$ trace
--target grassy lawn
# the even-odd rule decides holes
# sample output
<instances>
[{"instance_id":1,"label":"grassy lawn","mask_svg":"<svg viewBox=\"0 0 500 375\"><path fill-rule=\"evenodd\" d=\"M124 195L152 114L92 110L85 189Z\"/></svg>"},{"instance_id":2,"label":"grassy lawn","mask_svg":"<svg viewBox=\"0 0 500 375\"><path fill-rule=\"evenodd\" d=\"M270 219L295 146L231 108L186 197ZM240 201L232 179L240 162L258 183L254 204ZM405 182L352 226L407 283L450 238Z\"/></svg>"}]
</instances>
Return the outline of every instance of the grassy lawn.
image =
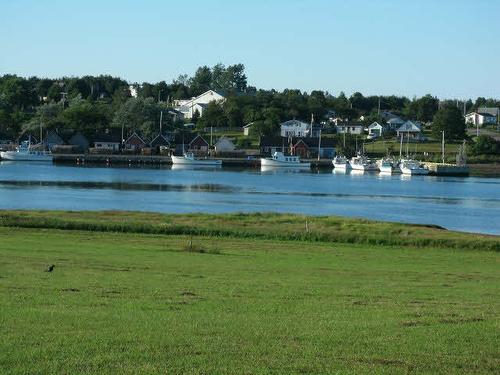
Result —
<instances>
[{"instance_id":1,"label":"grassy lawn","mask_svg":"<svg viewBox=\"0 0 500 375\"><path fill-rule=\"evenodd\" d=\"M365 149L367 153L386 153L388 148L390 148L393 155L399 155L400 142L395 140L377 140L377 141L365 143ZM424 153L422 152L441 154L441 142L424 142L420 143L409 143L409 151L411 154ZM446 143L445 148L445 153L455 155L458 151L459 144ZM406 142L404 142L403 147L403 154L406 154Z\"/></svg>"},{"instance_id":2,"label":"grassy lawn","mask_svg":"<svg viewBox=\"0 0 500 375\"><path fill-rule=\"evenodd\" d=\"M362 237L360 243L340 243L337 237L285 238L260 235L266 225L267 215L174 215L126 214L132 225L123 233L112 232L112 223L121 223L118 213L23 213L29 218L14 225L13 218L21 216L19 212L4 212L0 224L0 367L2 374L88 373L111 374L185 373L189 374L282 373L397 373L420 372L455 373L495 373L499 367L500 334L499 323L500 293L499 252L470 247L470 240L494 249L500 237L467 235L424 227L359 221L361 228L381 231L394 226L395 238L405 238L410 234L442 241L443 247L406 243L390 246L371 244ZM304 225L302 216L283 215L270 218L281 222L267 230L291 234ZM180 229L199 224L208 231L197 235L140 233L149 228L164 227L166 223ZM334 231L352 233L355 219L345 220L345 228L328 223L327 218L309 219L310 231ZM58 217L64 221L87 225L87 230L54 229ZM208 235L210 227L224 224L227 231ZM43 272L48 264L55 264L54 273ZM202 251L188 251L188 241ZM342 219L331 218L333 224Z\"/></svg>"}]
</instances>

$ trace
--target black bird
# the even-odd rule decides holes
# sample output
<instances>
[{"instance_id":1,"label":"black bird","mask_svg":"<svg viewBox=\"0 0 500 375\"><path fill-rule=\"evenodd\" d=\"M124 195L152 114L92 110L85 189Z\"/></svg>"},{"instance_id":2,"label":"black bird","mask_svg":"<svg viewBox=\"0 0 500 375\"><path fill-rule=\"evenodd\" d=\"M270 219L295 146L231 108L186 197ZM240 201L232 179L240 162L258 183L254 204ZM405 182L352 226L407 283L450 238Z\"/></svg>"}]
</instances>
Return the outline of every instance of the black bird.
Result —
<instances>
[{"instance_id":1,"label":"black bird","mask_svg":"<svg viewBox=\"0 0 500 375\"><path fill-rule=\"evenodd\" d=\"M54 269L55 265L50 265L46 270L46 272L52 272Z\"/></svg>"}]
</instances>

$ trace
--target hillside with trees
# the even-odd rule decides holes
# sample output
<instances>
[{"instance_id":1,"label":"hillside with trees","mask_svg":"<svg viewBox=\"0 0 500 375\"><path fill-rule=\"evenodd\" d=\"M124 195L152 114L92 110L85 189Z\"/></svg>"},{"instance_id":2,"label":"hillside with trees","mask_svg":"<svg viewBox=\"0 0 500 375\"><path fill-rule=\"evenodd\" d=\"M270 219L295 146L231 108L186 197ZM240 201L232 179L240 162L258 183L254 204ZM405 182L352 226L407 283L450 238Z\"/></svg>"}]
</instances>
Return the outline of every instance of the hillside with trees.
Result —
<instances>
[{"instance_id":1,"label":"hillside with trees","mask_svg":"<svg viewBox=\"0 0 500 375\"><path fill-rule=\"evenodd\" d=\"M200 130L211 126L238 129L245 124L254 123L252 130L255 136L276 134L280 122L294 118L310 122L312 115L317 123L324 120L326 116L333 113L341 119L362 122L366 124L379 120L381 111L390 111L395 114L423 122L442 121L438 109L455 107L455 115L458 119L460 113L454 100L441 101L430 95L412 99L402 96L366 96L357 92L348 97L342 92L335 95L328 92L315 90L308 93L297 89L286 89L282 91L258 89L248 84L244 64L228 65L218 64L212 67L204 66L197 68L193 76L181 75L170 83L163 81L155 83L130 83L120 78L107 75L75 77L65 77L54 79L33 77L25 78L8 74L0 77L0 138L17 139L25 132L33 131L43 123L44 129L66 129L77 130L90 137L95 133L114 128L123 128L126 133L139 130L146 138L156 134L160 111L164 111L163 122L166 130L183 129L183 123L170 114L168 110L174 107L175 100L192 98L208 90L220 91L227 99L222 103L210 103L202 116L195 115L192 120ZM469 100L464 104L467 111L483 106L499 107L500 101L492 99L478 98L474 101ZM461 129L459 133L446 132L447 136L458 138L464 135Z\"/></svg>"}]
</instances>

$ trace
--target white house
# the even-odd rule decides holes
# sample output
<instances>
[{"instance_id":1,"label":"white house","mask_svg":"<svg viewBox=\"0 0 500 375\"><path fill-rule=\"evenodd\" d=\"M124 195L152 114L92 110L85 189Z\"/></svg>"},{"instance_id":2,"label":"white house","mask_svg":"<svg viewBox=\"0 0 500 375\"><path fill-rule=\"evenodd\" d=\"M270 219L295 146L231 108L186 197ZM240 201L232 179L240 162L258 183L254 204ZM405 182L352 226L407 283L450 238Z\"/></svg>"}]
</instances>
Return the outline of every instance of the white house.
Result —
<instances>
[{"instance_id":1,"label":"white house","mask_svg":"<svg viewBox=\"0 0 500 375\"><path fill-rule=\"evenodd\" d=\"M311 136L311 125L302 121L296 120L295 119L284 122L280 124L281 132L281 137L306 137Z\"/></svg>"},{"instance_id":2,"label":"white house","mask_svg":"<svg viewBox=\"0 0 500 375\"><path fill-rule=\"evenodd\" d=\"M358 135L363 133L364 129L363 125L357 124L340 124L336 126L335 127L338 134L345 134L343 133L350 134L354 134Z\"/></svg>"},{"instance_id":3,"label":"white house","mask_svg":"<svg viewBox=\"0 0 500 375\"><path fill-rule=\"evenodd\" d=\"M369 135L374 136L372 137L377 137L381 136L384 132L385 131L385 127L381 124L377 122L373 122L373 123L369 125L368 130Z\"/></svg>"},{"instance_id":4,"label":"white house","mask_svg":"<svg viewBox=\"0 0 500 375\"><path fill-rule=\"evenodd\" d=\"M201 117L208 103L215 101L216 102L222 102L226 99L222 95L212 90L210 90L196 97L190 99L184 100L178 100L173 103L176 107L175 109L183 114L184 118L191 119L197 110Z\"/></svg>"},{"instance_id":5,"label":"white house","mask_svg":"<svg viewBox=\"0 0 500 375\"><path fill-rule=\"evenodd\" d=\"M237 149L236 148L232 140L227 137L223 136L217 140L217 141L214 146L215 150L217 153L226 152L233 152Z\"/></svg>"},{"instance_id":6,"label":"white house","mask_svg":"<svg viewBox=\"0 0 500 375\"><path fill-rule=\"evenodd\" d=\"M244 126L243 127L243 132L245 136L249 136L251 127L252 127L254 123L252 122Z\"/></svg>"},{"instance_id":7,"label":"white house","mask_svg":"<svg viewBox=\"0 0 500 375\"><path fill-rule=\"evenodd\" d=\"M465 117L465 121L467 124L471 124L475 126L481 126L489 124L496 124L497 122L497 117L494 115L490 113L486 112L481 112L477 111L479 112L472 112L466 115Z\"/></svg>"}]
</instances>

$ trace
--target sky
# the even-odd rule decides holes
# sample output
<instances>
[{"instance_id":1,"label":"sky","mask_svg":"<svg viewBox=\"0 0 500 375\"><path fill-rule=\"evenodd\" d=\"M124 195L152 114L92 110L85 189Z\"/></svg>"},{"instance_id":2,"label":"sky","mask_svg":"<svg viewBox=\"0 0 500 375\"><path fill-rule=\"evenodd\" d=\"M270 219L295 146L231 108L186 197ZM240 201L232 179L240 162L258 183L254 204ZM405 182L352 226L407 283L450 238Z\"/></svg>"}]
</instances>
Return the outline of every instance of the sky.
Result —
<instances>
[{"instance_id":1,"label":"sky","mask_svg":"<svg viewBox=\"0 0 500 375\"><path fill-rule=\"evenodd\" d=\"M0 0L0 74L47 77L73 76L107 74L123 78L130 82L170 82L181 74L193 75L198 66L207 65L244 63L249 85L267 89L325 90L335 95L342 91L349 95L357 91L367 95L391 95L421 96L428 93L443 98L474 98L479 96L500 98L500 0L343 0L245 0L192 0L186 1L116 0Z\"/></svg>"}]
</instances>

